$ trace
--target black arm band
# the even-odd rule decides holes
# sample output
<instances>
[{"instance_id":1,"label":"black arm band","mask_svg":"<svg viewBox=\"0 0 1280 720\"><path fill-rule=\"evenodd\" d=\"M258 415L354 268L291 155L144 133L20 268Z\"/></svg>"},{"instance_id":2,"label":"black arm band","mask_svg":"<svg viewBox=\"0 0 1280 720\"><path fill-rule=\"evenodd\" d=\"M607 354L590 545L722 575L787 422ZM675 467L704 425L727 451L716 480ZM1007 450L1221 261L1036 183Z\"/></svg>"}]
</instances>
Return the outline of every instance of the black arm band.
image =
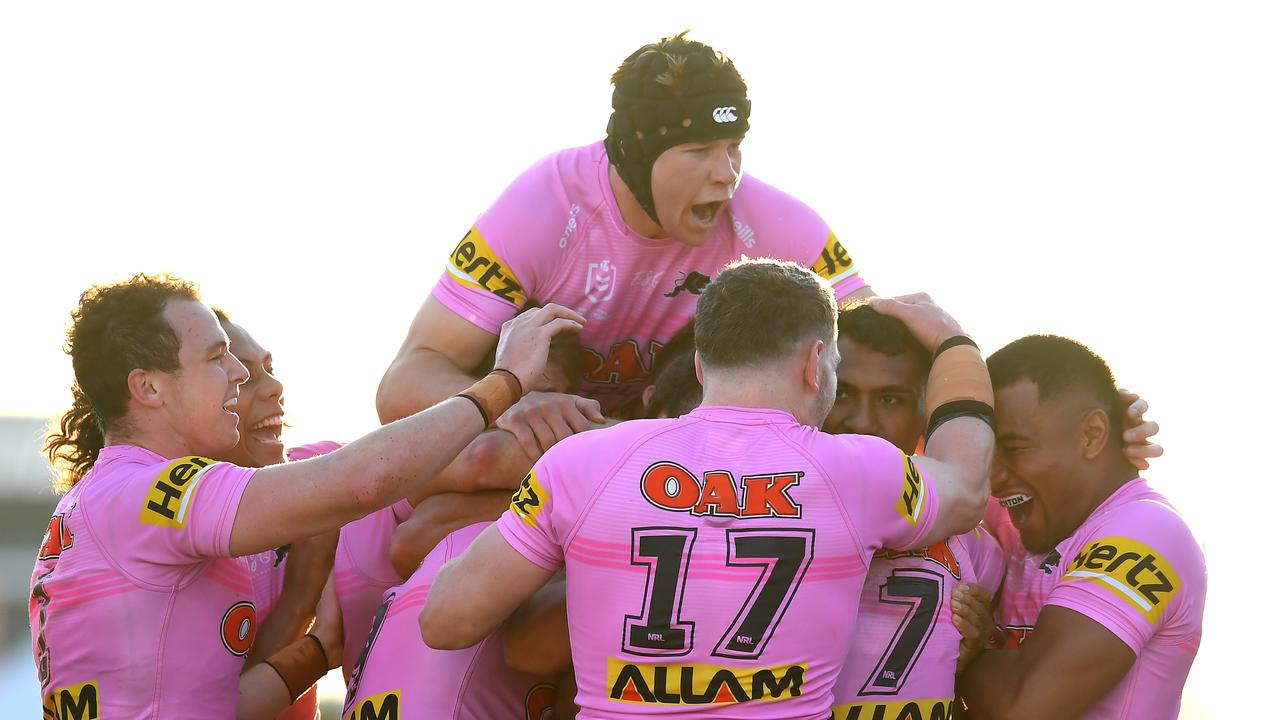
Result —
<instances>
[{"instance_id":1,"label":"black arm band","mask_svg":"<svg viewBox=\"0 0 1280 720\"><path fill-rule=\"evenodd\" d=\"M950 338L941 343L934 354L934 361L945 351L960 345L966 345L971 346L977 349L978 347L972 339L964 335L958 335Z\"/></svg>"},{"instance_id":2,"label":"black arm band","mask_svg":"<svg viewBox=\"0 0 1280 720\"><path fill-rule=\"evenodd\" d=\"M976 400L957 400L942 404L933 413L930 418L925 436L926 447L933 433L946 422L961 417L974 417L980 419L994 430L994 411L990 404Z\"/></svg>"},{"instance_id":3,"label":"black arm band","mask_svg":"<svg viewBox=\"0 0 1280 720\"><path fill-rule=\"evenodd\" d=\"M479 412L486 428L490 428L490 419L487 412L478 400L464 393L453 396L455 397L464 398L472 403Z\"/></svg>"}]
</instances>

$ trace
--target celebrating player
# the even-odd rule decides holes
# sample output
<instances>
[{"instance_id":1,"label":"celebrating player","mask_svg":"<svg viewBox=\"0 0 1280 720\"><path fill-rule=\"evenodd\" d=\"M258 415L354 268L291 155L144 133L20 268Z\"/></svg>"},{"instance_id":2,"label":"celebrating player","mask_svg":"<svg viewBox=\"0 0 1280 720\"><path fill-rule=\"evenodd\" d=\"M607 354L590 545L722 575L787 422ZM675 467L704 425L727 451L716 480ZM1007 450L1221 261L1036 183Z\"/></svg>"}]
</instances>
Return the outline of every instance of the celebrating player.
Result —
<instances>
[{"instance_id":1,"label":"celebrating player","mask_svg":"<svg viewBox=\"0 0 1280 720\"><path fill-rule=\"evenodd\" d=\"M830 280L839 301L871 294L845 249L817 213L795 199L742 172L741 142L748 129L751 106L744 82L732 62L713 49L680 35L644 46L630 55L613 75L613 109L605 141L548 155L518 177L479 219L448 256L444 274L420 309L378 390L378 411L384 422L405 416L467 387L501 324L531 299L573 307L589 319L581 337L589 359L585 395L597 402L564 395L531 394L500 420L535 457L557 440L603 419L598 408L616 417L635 416L635 401L648 380L655 352L679 329L691 320L698 295L725 264L743 255L794 260Z\"/></svg>"},{"instance_id":2,"label":"celebrating player","mask_svg":"<svg viewBox=\"0 0 1280 720\"><path fill-rule=\"evenodd\" d=\"M1177 718L1183 686L1200 642L1207 574L1202 551L1181 516L1139 476L1121 448L1122 403L1107 364L1079 343L1055 336L1031 336L1015 341L990 357L989 366L996 393L998 450L991 484L1029 552L1043 554L1040 564L1012 566L1010 570L1039 574L1041 581L1022 585L1044 595L1028 598L1041 607L1018 649L990 650L978 657L962 678L964 696L982 718Z\"/></svg>"},{"instance_id":3,"label":"celebrating player","mask_svg":"<svg viewBox=\"0 0 1280 720\"><path fill-rule=\"evenodd\" d=\"M577 330L585 318L550 305L509 322L496 350L499 369L454 398L372 433L320 458L253 469L209 459L227 452L238 442L236 400L247 370L228 350L227 335L191 285L176 279L136 276L129 281L86 290L72 316L67 345L75 374L74 405L47 443L51 461L70 465L64 485L69 490L57 506L32 574L30 612L34 652L47 712L60 718L67 708L93 706L105 717L228 717L235 714L246 626L257 622L251 585L243 566L230 557L263 552L337 527L406 496L438 471L528 388L541 387L550 338L562 330ZM318 640L308 635L250 670L244 678L264 693L272 682L284 705L307 689L332 663Z\"/></svg>"},{"instance_id":4,"label":"celebrating player","mask_svg":"<svg viewBox=\"0 0 1280 720\"><path fill-rule=\"evenodd\" d=\"M923 297L878 301L880 308L902 316L930 350L941 350L930 381L931 456L914 461L878 437L825 435L816 429L833 405L838 354L835 342L836 301L827 282L793 263L746 259L732 265L702 291L695 320L698 366L705 390L702 406L679 419L635 421L568 439L542 457L525 480L509 511L456 561L440 570L421 617L423 639L434 648L465 647L486 636L561 566L567 566L569 624L582 718L672 713L696 704L746 717L826 718L870 557L880 547L916 548L974 528L985 507L991 446L989 379L976 350L952 319Z\"/></svg>"}]
</instances>

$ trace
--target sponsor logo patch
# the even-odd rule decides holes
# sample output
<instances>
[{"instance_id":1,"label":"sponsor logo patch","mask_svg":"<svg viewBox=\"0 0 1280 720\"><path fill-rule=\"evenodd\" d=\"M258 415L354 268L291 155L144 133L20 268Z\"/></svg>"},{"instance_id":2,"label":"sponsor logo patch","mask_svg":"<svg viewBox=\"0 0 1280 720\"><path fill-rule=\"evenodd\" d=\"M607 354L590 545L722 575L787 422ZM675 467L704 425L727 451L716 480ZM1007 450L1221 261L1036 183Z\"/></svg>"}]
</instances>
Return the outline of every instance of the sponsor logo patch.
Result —
<instances>
[{"instance_id":1,"label":"sponsor logo patch","mask_svg":"<svg viewBox=\"0 0 1280 720\"><path fill-rule=\"evenodd\" d=\"M812 270L833 285L848 277L859 274L852 259L832 231L818 259L812 266Z\"/></svg>"},{"instance_id":2,"label":"sponsor logo patch","mask_svg":"<svg viewBox=\"0 0 1280 720\"><path fill-rule=\"evenodd\" d=\"M217 461L199 456L187 456L173 461L162 469L146 496L140 515L140 522L144 524L184 529L191 502L205 473Z\"/></svg>"},{"instance_id":3,"label":"sponsor logo patch","mask_svg":"<svg viewBox=\"0 0 1280 720\"><path fill-rule=\"evenodd\" d=\"M926 489L918 470L911 458L904 455L904 478L902 492L897 507L898 514L913 527L917 526L925 508L926 499Z\"/></svg>"},{"instance_id":4,"label":"sponsor logo patch","mask_svg":"<svg viewBox=\"0 0 1280 720\"><path fill-rule=\"evenodd\" d=\"M221 623L221 635L224 646L231 653L241 657L245 656L250 649L256 636L256 627L257 621L255 605L248 601L242 601L232 605L223 616Z\"/></svg>"},{"instance_id":5,"label":"sponsor logo patch","mask_svg":"<svg viewBox=\"0 0 1280 720\"><path fill-rule=\"evenodd\" d=\"M365 698L357 702L343 720L400 720L401 690L397 689Z\"/></svg>"},{"instance_id":6,"label":"sponsor logo patch","mask_svg":"<svg viewBox=\"0 0 1280 720\"><path fill-rule=\"evenodd\" d=\"M926 699L880 703L857 703L834 705L832 717L836 720L949 720L952 716L953 698Z\"/></svg>"},{"instance_id":7,"label":"sponsor logo patch","mask_svg":"<svg viewBox=\"0 0 1280 720\"><path fill-rule=\"evenodd\" d=\"M53 690L44 697L42 707L44 720L98 720L100 716L100 698L99 685L95 680Z\"/></svg>"},{"instance_id":8,"label":"sponsor logo patch","mask_svg":"<svg viewBox=\"0 0 1280 720\"><path fill-rule=\"evenodd\" d=\"M526 296L524 288L512 272L490 247L477 228L473 226L451 253L446 269L453 280L465 287L485 290L520 307L525 306Z\"/></svg>"},{"instance_id":9,"label":"sponsor logo patch","mask_svg":"<svg viewBox=\"0 0 1280 720\"><path fill-rule=\"evenodd\" d=\"M803 693L807 664L767 667L725 667L702 664L676 665L631 663L611 657L608 661L606 685L609 689L609 699L618 702L652 705L721 705L755 701L765 702L797 697Z\"/></svg>"},{"instance_id":10,"label":"sponsor logo patch","mask_svg":"<svg viewBox=\"0 0 1280 720\"><path fill-rule=\"evenodd\" d=\"M736 122L738 119L736 106L724 106L715 108L712 112L712 119L717 123L729 123Z\"/></svg>"},{"instance_id":11,"label":"sponsor logo patch","mask_svg":"<svg viewBox=\"0 0 1280 720\"><path fill-rule=\"evenodd\" d=\"M790 496L789 489L799 484L803 475L801 471L744 476L737 482L729 471L709 471L704 473L701 480L675 461L659 461L647 468L641 479L641 491L646 500L660 509L676 512L685 512L699 516L709 515L745 518L772 517L801 517L801 506Z\"/></svg>"},{"instance_id":12,"label":"sponsor logo patch","mask_svg":"<svg viewBox=\"0 0 1280 720\"><path fill-rule=\"evenodd\" d=\"M538 517L545 505L548 495L545 489L538 480L535 472L532 468L525 477L513 495L510 508L523 522L531 527L536 527Z\"/></svg>"},{"instance_id":13,"label":"sponsor logo patch","mask_svg":"<svg viewBox=\"0 0 1280 720\"><path fill-rule=\"evenodd\" d=\"M555 706L557 694L557 687L548 683L539 683L530 688L525 698L525 709L524 720L555 720Z\"/></svg>"},{"instance_id":14,"label":"sponsor logo patch","mask_svg":"<svg viewBox=\"0 0 1280 720\"><path fill-rule=\"evenodd\" d=\"M1146 544L1130 538L1112 536L1097 539L1089 544L1076 555L1064 577L1064 581L1089 581L1104 587L1138 611L1154 624L1183 585L1171 563Z\"/></svg>"}]
</instances>

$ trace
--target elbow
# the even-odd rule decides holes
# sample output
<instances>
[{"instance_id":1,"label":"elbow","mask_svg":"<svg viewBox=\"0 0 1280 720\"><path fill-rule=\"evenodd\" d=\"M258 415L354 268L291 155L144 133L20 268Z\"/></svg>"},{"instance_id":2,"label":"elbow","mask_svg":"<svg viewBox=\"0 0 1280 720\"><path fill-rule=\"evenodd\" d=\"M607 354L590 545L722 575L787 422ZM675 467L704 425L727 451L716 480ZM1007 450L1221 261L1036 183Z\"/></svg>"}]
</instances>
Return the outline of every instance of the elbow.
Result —
<instances>
[{"instance_id":1,"label":"elbow","mask_svg":"<svg viewBox=\"0 0 1280 720\"><path fill-rule=\"evenodd\" d=\"M443 603L433 600L430 595L419 617L420 632L423 642L429 647L439 650L458 650L473 646L484 637L483 633L478 631L462 617L455 613L448 612Z\"/></svg>"},{"instance_id":2,"label":"elbow","mask_svg":"<svg viewBox=\"0 0 1280 720\"><path fill-rule=\"evenodd\" d=\"M394 569L401 578L408 579L416 570L421 561L421 557L414 552L413 545L402 531L404 524L393 533L389 551L389 558Z\"/></svg>"}]
</instances>

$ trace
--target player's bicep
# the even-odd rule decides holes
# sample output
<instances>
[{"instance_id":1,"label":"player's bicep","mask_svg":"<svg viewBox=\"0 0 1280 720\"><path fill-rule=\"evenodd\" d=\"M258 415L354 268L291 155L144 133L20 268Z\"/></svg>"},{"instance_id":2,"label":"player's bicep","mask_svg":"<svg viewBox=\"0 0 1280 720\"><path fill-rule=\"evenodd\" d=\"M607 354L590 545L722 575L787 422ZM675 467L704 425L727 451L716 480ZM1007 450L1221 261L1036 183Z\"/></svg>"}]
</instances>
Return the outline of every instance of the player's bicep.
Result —
<instances>
[{"instance_id":1,"label":"player's bicep","mask_svg":"<svg viewBox=\"0 0 1280 720\"><path fill-rule=\"evenodd\" d=\"M422 637L428 646L439 649L457 649L471 646L490 634L526 600L545 584L553 573L529 561L507 541L495 526L489 526L460 557L441 568L434 581L426 603L419 618Z\"/></svg>"},{"instance_id":2,"label":"player's bicep","mask_svg":"<svg viewBox=\"0 0 1280 720\"><path fill-rule=\"evenodd\" d=\"M1082 614L1066 608L1049 606L1041 612L1034 632L1021 647L1020 664L1023 669L1009 707L998 709L997 717L1038 718L1076 718L1095 704L1121 680L1133 665L1136 656L1127 644L1101 624Z\"/></svg>"},{"instance_id":3,"label":"player's bicep","mask_svg":"<svg viewBox=\"0 0 1280 720\"><path fill-rule=\"evenodd\" d=\"M468 371L475 369L497 342L497 336L467 319L443 303L433 294L426 299L415 316L399 353L398 360L422 354L433 354L448 361L459 370ZM514 308L510 315L515 315Z\"/></svg>"}]
</instances>

